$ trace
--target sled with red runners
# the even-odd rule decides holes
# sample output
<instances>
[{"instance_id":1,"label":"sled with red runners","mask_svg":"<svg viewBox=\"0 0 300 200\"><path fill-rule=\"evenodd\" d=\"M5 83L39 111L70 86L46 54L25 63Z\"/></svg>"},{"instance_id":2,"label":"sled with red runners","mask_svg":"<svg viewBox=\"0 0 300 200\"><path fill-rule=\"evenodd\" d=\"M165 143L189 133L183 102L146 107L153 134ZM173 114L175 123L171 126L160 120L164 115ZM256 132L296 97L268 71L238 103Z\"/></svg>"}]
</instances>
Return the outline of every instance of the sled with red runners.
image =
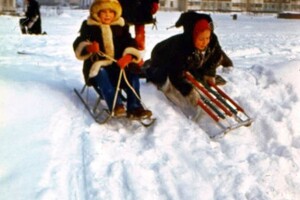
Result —
<instances>
[{"instance_id":1,"label":"sled with red runners","mask_svg":"<svg viewBox=\"0 0 300 200\"><path fill-rule=\"evenodd\" d=\"M198 93L200 97L197 103L197 105L201 107L216 123L221 129L221 133L213 134L215 135L210 137L214 138L221 137L226 134L230 131L238 128L244 126L250 126L253 121L240 105L237 103L215 84L211 82L207 84L200 81L196 80L192 74L188 72L185 72L185 76L186 80L190 82Z\"/></svg>"}]
</instances>

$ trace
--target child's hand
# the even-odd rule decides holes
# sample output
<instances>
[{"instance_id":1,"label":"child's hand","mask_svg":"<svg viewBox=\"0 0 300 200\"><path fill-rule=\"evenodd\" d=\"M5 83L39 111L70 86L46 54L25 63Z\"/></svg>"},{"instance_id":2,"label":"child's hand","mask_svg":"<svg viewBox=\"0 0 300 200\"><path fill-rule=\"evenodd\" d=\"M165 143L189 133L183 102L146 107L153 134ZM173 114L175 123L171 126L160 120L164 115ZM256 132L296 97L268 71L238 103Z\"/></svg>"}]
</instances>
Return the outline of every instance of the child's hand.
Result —
<instances>
[{"instance_id":1,"label":"child's hand","mask_svg":"<svg viewBox=\"0 0 300 200\"><path fill-rule=\"evenodd\" d=\"M96 53L100 51L99 43L95 41L93 41L92 44L91 44L87 46L86 45L86 50L90 53Z\"/></svg>"},{"instance_id":2,"label":"child's hand","mask_svg":"<svg viewBox=\"0 0 300 200\"><path fill-rule=\"evenodd\" d=\"M126 54L118 60L117 63L120 67L122 69L124 69L132 60L132 56L130 54Z\"/></svg>"}]
</instances>

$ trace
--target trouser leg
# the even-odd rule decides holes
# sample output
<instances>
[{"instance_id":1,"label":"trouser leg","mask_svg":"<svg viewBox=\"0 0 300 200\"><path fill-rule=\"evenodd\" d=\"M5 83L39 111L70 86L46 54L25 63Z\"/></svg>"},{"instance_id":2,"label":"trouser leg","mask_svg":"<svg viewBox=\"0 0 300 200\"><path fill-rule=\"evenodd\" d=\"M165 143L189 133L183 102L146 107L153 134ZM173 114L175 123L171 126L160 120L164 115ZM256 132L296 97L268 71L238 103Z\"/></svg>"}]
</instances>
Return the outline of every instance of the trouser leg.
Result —
<instances>
[{"instance_id":1,"label":"trouser leg","mask_svg":"<svg viewBox=\"0 0 300 200\"><path fill-rule=\"evenodd\" d=\"M114 98L116 90L113 86L110 80L109 76L107 72L104 68L101 68L97 76L92 78L91 81L91 82L97 93L103 96L105 100L110 111L112 110ZM122 104L122 101L119 95L118 95L116 103L116 105L118 105Z\"/></svg>"},{"instance_id":2,"label":"trouser leg","mask_svg":"<svg viewBox=\"0 0 300 200\"><path fill-rule=\"evenodd\" d=\"M132 88L126 87L125 92L126 90L127 98L127 110L133 110L137 108L142 107L140 100L138 98L131 89ZM138 96L140 97L140 92L139 94L140 87L139 76L136 74L131 74L128 76L129 82L130 84L135 91Z\"/></svg>"},{"instance_id":3,"label":"trouser leg","mask_svg":"<svg viewBox=\"0 0 300 200\"><path fill-rule=\"evenodd\" d=\"M19 23L22 34L27 34L27 21L29 21L25 18L21 18L19 21Z\"/></svg>"},{"instance_id":4,"label":"trouser leg","mask_svg":"<svg viewBox=\"0 0 300 200\"><path fill-rule=\"evenodd\" d=\"M137 24L139 25L135 25L135 39L137 43L139 51L140 50L144 50L145 48L145 25L141 24Z\"/></svg>"}]
</instances>

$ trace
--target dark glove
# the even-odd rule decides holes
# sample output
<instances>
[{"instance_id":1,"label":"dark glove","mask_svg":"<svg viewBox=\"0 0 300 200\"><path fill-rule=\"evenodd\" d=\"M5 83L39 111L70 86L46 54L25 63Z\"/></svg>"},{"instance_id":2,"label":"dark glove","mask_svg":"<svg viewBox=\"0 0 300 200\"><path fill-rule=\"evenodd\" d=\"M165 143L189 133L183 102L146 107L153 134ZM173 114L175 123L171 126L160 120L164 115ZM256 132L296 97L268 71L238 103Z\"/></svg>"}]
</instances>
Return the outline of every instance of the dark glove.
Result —
<instances>
[{"instance_id":1,"label":"dark glove","mask_svg":"<svg viewBox=\"0 0 300 200\"><path fill-rule=\"evenodd\" d=\"M132 56L130 54L126 54L118 60L117 63L121 69L124 69L132 60Z\"/></svg>"},{"instance_id":2,"label":"dark glove","mask_svg":"<svg viewBox=\"0 0 300 200\"><path fill-rule=\"evenodd\" d=\"M88 53L96 53L100 51L99 43L95 41L93 41L92 44L86 46L86 49Z\"/></svg>"},{"instance_id":3,"label":"dark glove","mask_svg":"<svg viewBox=\"0 0 300 200\"><path fill-rule=\"evenodd\" d=\"M159 8L159 4L157 2L153 2L152 5L151 9L151 13L152 15L156 13L157 12Z\"/></svg>"}]
</instances>

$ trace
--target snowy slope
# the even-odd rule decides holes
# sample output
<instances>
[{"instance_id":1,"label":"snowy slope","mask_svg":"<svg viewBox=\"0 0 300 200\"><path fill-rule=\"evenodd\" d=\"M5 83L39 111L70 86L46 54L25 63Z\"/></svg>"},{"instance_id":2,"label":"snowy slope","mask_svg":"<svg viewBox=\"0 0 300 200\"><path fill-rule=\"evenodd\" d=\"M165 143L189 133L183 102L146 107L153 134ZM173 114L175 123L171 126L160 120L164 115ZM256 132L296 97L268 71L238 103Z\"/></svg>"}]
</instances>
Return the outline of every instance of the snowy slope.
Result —
<instances>
[{"instance_id":1,"label":"snowy slope","mask_svg":"<svg viewBox=\"0 0 300 200\"><path fill-rule=\"evenodd\" d=\"M208 139L213 123L209 117L203 115L200 124L196 124L181 115L155 87L143 81L141 83L141 94L145 104L151 109L157 118L156 125L147 129L136 125L114 121L104 125L98 125L92 120L73 92L73 88L81 88L83 81L81 70L82 63L75 59L71 44L76 37L82 21L87 15L87 11L73 10L65 10L62 15L58 15L52 10L43 10L43 29L49 34L44 36L26 36L19 33L17 17L0 16L0 92L0 200L20 200L37 199L50 200L59 199L68 200L97 199L129 200L152 199L185 200L211 199L220 200L228 199L291 200L300 199L300 164L300 106L299 99L300 47L299 22L294 20L280 20L271 15L254 16L241 14L236 21L232 20L230 14L212 14L221 45L235 63L235 69L229 73L218 72L229 81L223 89L234 99L241 104L254 121L251 127L242 127L233 131L224 138L216 141ZM144 59L149 58L151 50L156 43L182 30L165 28L173 25L180 13L176 12L159 12L157 16L158 22L158 30L152 30L151 26L147 27L147 49ZM17 51L26 51L29 55L17 54Z\"/></svg>"}]
</instances>

